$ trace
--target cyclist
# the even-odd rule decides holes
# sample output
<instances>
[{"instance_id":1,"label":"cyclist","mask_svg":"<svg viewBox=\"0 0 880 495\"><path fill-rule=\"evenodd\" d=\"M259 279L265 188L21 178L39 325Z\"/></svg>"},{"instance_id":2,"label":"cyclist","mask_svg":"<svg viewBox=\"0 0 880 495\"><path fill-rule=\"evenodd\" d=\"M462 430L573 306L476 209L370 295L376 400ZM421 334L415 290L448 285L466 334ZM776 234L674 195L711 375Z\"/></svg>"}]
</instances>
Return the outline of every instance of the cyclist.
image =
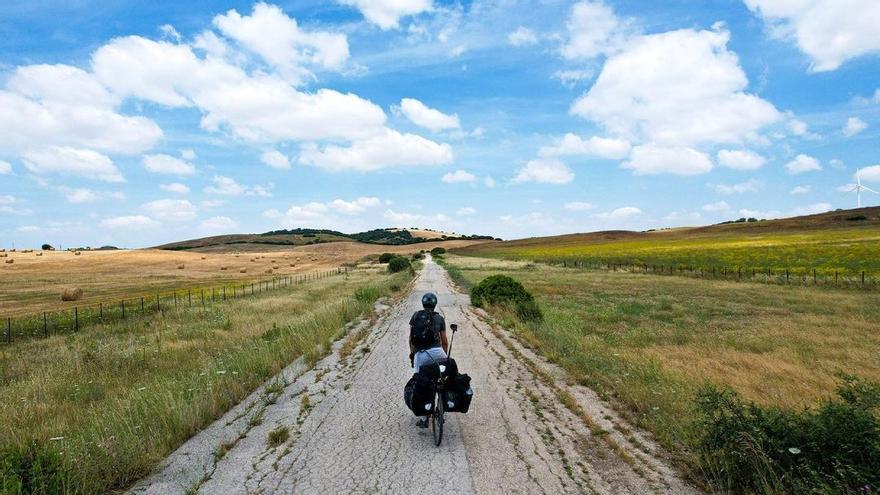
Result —
<instances>
[{"instance_id":1,"label":"cyclist","mask_svg":"<svg viewBox=\"0 0 880 495\"><path fill-rule=\"evenodd\" d=\"M413 366L413 372L417 373L422 365L447 359L448 343L444 317L435 311L438 301L435 294L428 292L422 296L422 305L424 309L413 314L409 323L410 327L409 345L410 349L410 359ZM427 418L423 418L416 426L427 428L428 424Z\"/></svg>"}]
</instances>

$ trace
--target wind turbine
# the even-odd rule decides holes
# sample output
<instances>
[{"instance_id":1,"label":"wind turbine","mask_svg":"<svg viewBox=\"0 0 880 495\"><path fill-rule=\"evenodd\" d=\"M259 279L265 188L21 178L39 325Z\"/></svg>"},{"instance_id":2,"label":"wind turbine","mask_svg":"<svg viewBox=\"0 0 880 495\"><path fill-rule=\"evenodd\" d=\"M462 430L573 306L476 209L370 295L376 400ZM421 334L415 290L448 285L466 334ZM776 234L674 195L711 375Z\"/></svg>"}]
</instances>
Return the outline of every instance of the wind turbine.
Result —
<instances>
[{"instance_id":1,"label":"wind turbine","mask_svg":"<svg viewBox=\"0 0 880 495\"><path fill-rule=\"evenodd\" d=\"M858 169L856 175L857 180L857 184L854 185L849 189L845 192L856 192L857 196L857 208L861 208L861 192L862 190L877 194L880 194L872 189L868 187L861 184L860 177L860 169Z\"/></svg>"}]
</instances>

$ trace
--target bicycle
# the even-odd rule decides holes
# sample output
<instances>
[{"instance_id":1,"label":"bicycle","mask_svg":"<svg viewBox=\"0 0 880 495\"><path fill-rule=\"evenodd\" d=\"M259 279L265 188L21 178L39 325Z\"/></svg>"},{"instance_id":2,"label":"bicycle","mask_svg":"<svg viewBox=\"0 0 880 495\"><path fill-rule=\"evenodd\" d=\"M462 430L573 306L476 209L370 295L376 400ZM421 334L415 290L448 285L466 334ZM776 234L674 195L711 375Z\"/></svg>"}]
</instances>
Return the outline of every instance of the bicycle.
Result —
<instances>
[{"instance_id":1,"label":"bicycle","mask_svg":"<svg viewBox=\"0 0 880 495\"><path fill-rule=\"evenodd\" d=\"M447 378L445 373L446 369L446 364L438 364L440 372L434 383L434 395L433 399L432 412L429 417L434 441L436 446L440 446L442 441L444 424L445 423L446 383ZM447 359L451 358L452 344L454 340L454 336L458 328L457 324L451 324L452 335L449 346L449 351L447 355Z\"/></svg>"}]
</instances>

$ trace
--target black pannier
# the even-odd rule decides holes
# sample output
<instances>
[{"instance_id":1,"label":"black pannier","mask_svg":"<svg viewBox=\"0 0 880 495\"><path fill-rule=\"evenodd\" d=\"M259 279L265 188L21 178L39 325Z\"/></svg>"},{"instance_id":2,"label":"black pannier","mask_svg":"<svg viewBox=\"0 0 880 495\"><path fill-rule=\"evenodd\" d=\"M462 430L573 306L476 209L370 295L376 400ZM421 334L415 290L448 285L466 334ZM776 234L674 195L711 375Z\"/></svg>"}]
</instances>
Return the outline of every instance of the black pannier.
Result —
<instances>
[{"instance_id":1,"label":"black pannier","mask_svg":"<svg viewBox=\"0 0 880 495\"><path fill-rule=\"evenodd\" d=\"M430 378L421 373L415 373L405 386L404 393L405 403L416 416L427 416L433 412L434 388L434 383Z\"/></svg>"},{"instance_id":2,"label":"black pannier","mask_svg":"<svg viewBox=\"0 0 880 495\"><path fill-rule=\"evenodd\" d=\"M458 374L447 378L446 397L446 412L452 412L467 413L469 409L473 394L472 389L470 385L471 379L468 374Z\"/></svg>"}]
</instances>

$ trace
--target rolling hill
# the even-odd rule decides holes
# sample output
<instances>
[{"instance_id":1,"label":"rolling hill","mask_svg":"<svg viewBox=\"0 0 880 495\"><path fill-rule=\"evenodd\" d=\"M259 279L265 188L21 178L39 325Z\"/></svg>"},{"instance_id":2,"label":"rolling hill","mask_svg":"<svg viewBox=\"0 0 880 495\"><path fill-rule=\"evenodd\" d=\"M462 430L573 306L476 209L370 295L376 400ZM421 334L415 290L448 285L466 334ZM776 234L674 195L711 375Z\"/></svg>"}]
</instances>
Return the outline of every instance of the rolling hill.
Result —
<instances>
[{"instance_id":1,"label":"rolling hill","mask_svg":"<svg viewBox=\"0 0 880 495\"><path fill-rule=\"evenodd\" d=\"M853 274L864 271L875 276L880 275L880 206L774 220L750 221L743 219L709 226L656 230L642 232L624 231L608 231L533 238L470 246L455 251L460 254L501 258L552 261L583 261L592 263L643 264L660 264L671 266L766 268L787 269L799 274L815 269L829 273L835 271Z\"/></svg>"},{"instance_id":2,"label":"rolling hill","mask_svg":"<svg viewBox=\"0 0 880 495\"><path fill-rule=\"evenodd\" d=\"M260 234L233 234L214 236L176 242L157 246L156 249L171 250L193 250L198 251L247 250L276 247L280 248L334 242L353 241L371 244L392 245L406 245L419 243L452 240L493 240L492 236L470 235L461 235L424 229L386 228L351 234L325 229L297 229L272 231Z\"/></svg>"}]
</instances>

